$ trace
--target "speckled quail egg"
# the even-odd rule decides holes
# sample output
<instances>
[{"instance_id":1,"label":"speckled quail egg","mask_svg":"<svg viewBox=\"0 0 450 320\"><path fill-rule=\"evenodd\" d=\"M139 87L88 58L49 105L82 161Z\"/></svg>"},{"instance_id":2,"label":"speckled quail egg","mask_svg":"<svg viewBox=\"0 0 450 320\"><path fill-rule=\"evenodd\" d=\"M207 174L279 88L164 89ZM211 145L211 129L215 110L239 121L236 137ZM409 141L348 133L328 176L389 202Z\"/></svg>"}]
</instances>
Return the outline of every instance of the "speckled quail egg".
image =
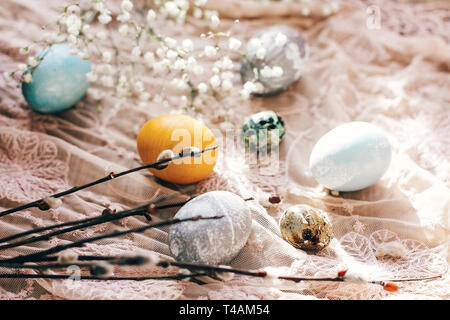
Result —
<instances>
[{"instance_id":1,"label":"speckled quail egg","mask_svg":"<svg viewBox=\"0 0 450 320\"><path fill-rule=\"evenodd\" d=\"M299 204L288 208L283 214L280 220L280 229L283 239L295 247L301 249L318 251L326 247L330 242L333 236L332 226L325 212L319 209L313 208L307 205Z\"/></svg>"}]
</instances>

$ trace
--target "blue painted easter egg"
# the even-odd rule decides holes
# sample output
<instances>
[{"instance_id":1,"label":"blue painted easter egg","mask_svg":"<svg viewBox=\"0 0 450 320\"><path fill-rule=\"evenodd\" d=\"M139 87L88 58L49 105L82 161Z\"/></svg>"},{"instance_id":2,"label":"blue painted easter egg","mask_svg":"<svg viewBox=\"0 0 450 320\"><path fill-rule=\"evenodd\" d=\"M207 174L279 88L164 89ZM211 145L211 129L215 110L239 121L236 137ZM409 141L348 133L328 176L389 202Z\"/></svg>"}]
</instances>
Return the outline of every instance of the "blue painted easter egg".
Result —
<instances>
[{"instance_id":1,"label":"blue painted easter egg","mask_svg":"<svg viewBox=\"0 0 450 320\"><path fill-rule=\"evenodd\" d=\"M71 55L69 46L65 44L53 44L37 55L41 60L37 66L25 72L31 72L32 77L32 81L28 83L22 82L22 91L25 99L31 108L36 111L43 113L51 113L63 111L73 106L84 97L90 84L85 75L91 70L90 61L80 59L77 55Z\"/></svg>"},{"instance_id":2,"label":"blue painted easter egg","mask_svg":"<svg viewBox=\"0 0 450 320\"><path fill-rule=\"evenodd\" d=\"M341 125L333 129L320 138L313 148L310 157L310 169L315 179L322 185L331 190L342 191L357 191L372 185L381 178L388 168L391 160L391 147L388 139L384 132L375 125L364 122L356 121Z\"/></svg>"}]
</instances>

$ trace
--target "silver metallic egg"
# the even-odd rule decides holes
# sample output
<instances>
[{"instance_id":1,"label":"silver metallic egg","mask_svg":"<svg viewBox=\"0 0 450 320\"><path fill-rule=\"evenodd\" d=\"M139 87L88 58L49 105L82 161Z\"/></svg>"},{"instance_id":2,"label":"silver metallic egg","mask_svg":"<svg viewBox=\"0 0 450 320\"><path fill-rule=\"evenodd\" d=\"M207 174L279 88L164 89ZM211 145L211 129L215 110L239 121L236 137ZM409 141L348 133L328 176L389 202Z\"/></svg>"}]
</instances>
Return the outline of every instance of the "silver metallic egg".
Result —
<instances>
[{"instance_id":1,"label":"silver metallic egg","mask_svg":"<svg viewBox=\"0 0 450 320\"><path fill-rule=\"evenodd\" d=\"M306 41L298 31L290 27L283 25L279 25L262 29L249 40L246 46L245 56L242 61L240 73L243 83L250 81L256 84L259 89L252 94L264 96L276 94L286 90L299 79L303 72L309 51Z\"/></svg>"},{"instance_id":2,"label":"silver metallic egg","mask_svg":"<svg viewBox=\"0 0 450 320\"><path fill-rule=\"evenodd\" d=\"M330 242L333 236L332 226L325 212L319 209L313 208L307 205L294 205L286 210L283 214L280 220L280 229L283 239L295 247L301 249L318 251L326 247Z\"/></svg>"}]
</instances>

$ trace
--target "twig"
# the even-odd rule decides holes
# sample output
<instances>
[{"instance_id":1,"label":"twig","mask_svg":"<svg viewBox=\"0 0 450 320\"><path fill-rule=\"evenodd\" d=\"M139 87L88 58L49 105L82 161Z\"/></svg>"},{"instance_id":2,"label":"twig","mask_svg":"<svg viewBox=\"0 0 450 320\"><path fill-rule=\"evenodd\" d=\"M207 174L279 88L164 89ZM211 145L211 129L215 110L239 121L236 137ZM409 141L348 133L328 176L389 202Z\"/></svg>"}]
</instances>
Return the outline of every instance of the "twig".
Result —
<instances>
[{"instance_id":1,"label":"twig","mask_svg":"<svg viewBox=\"0 0 450 320\"><path fill-rule=\"evenodd\" d=\"M219 219L224 216L202 217L200 216L190 217L191 218L180 219L176 218L163 221L145 226L127 230L123 231L117 231L84 239L70 243L62 245L58 245L42 251L36 253L25 255L18 256L8 259L0 260L1 263L12 262L26 262L32 259L60 252L67 249L77 247L81 247L86 243L93 242L104 239L109 238L117 237L128 234L133 233L141 233L149 229L171 225L189 221L208 220L215 219Z\"/></svg>"},{"instance_id":2,"label":"twig","mask_svg":"<svg viewBox=\"0 0 450 320\"><path fill-rule=\"evenodd\" d=\"M319 278L291 276L270 276L266 270L249 270L232 268L228 266L210 265L162 260L156 263L156 266L165 267L174 266L183 269L187 269L191 271L203 271L203 273L193 273L185 277L204 276L210 276L225 273L230 273L261 278L271 278L296 282L307 281L318 281L341 282L352 281L345 277L347 270L338 272L337 277L325 277ZM57 268L63 268L75 265L81 267L94 267L96 263L81 261L106 261L110 264L123 265L139 265L146 264L149 260L144 256L136 255L134 256L78 256L78 262L45 264L43 265L32 265L17 263L11 263L0 261L0 267L5 268L20 269L25 268L30 269L43 270ZM382 286L385 290L393 292L398 291L398 286L394 282L421 281L441 278L443 274L422 278L415 278L366 281L368 283ZM47 257L49 256L27 260L30 262L40 262L57 261L58 257ZM142 280L142 278L126 278L131 279ZM119 278L116 280L123 280L124 278ZM59 277L64 279L64 276ZM10 275L3 275L7 277ZM113 280L113 278L107 278Z\"/></svg>"},{"instance_id":3,"label":"twig","mask_svg":"<svg viewBox=\"0 0 450 320\"><path fill-rule=\"evenodd\" d=\"M72 221L35 229L5 237L0 239L0 243L6 242L32 234L68 226L69 227L42 235L30 237L23 240L8 244L0 245L0 250L8 249L40 241L48 240L55 236L96 225L121 219L132 216L139 216L137 215L145 216L147 220L151 221L151 217L150 214L159 210L182 206L194 198L196 197L194 196L185 201L171 204L156 206L156 203L166 201L168 197L165 197L153 202L150 202L141 206L131 209L122 211L118 213L113 213L106 209L101 216ZM246 201L253 200L253 198L248 198L243 200Z\"/></svg>"},{"instance_id":4,"label":"twig","mask_svg":"<svg viewBox=\"0 0 450 320\"><path fill-rule=\"evenodd\" d=\"M197 273L195 274L181 274L165 276L161 276L129 277L112 277L86 276L81 276L74 278L74 276L67 275L53 274L35 274L37 275L29 274L0 274L0 279L10 278L21 279L60 279L64 280L68 279L79 280L103 280L101 281L114 280L142 281L149 280L182 280L188 278L206 276L209 274L205 273Z\"/></svg>"},{"instance_id":5,"label":"twig","mask_svg":"<svg viewBox=\"0 0 450 320\"><path fill-rule=\"evenodd\" d=\"M145 169L153 168L157 168L172 161L187 157L195 157L209 151L215 150L219 146L215 146L195 152L183 153L183 152L176 156L151 163L131 169L118 173L112 172L106 176L102 178L86 184L79 186L54 194L48 197L55 198L59 198L76 192L80 190L88 188L111 180L131 173ZM0 212L0 217L22 210L35 207L42 210L46 210L50 209L50 207L45 200L47 197L23 205Z\"/></svg>"},{"instance_id":6,"label":"twig","mask_svg":"<svg viewBox=\"0 0 450 320\"><path fill-rule=\"evenodd\" d=\"M27 235L27 234L34 233L57 228L66 225L76 225L38 236L34 236L20 241L3 245L0 245L0 250L3 250L40 241L48 240L53 237L66 233L96 225L122 219L127 217L140 215L145 216L148 220L152 220L148 213L158 210L181 206L191 199L180 203L171 204L160 206L155 206L155 201L132 209L123 211L119 213L108 213L97 217L79 220L41 228L24 232L24 233L14 235L0 240L0 242L6 241L5 239L9 240Z\"/></svg>"}]
</instances>

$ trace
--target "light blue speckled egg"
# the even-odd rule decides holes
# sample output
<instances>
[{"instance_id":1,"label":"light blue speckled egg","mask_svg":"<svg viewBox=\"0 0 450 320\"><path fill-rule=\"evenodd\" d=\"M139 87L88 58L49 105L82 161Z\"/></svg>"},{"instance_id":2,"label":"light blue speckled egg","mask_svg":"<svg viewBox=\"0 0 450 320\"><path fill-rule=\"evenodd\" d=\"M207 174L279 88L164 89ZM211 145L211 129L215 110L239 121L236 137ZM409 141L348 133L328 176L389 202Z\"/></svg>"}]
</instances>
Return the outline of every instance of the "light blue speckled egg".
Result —
<instances>
[{"instance_id":1,"label":"light blue speckled egg","mask_svg":"<svg viewBox=\"0 0 450 320\"><path fill-rule=\"evenodd\" d=\"M85 75L91 70L90 61L80 59L77 55L71 55L69 46L65 44L54 44L37 55L42 59L37 67L31 69L32 81L28 83L23 82L22 87L22 91L25 99L33 110L43 113L51 113L63 111L73 106L84 97L90 84Z\"/></svg>"},{"instance_id":2,"label":"light blue speckled egg","mask_svg":"<svg viewBox=\"0 0 450 320\"><path fill-rule=\"evenodd\" d=\"M391 147L388 139L386 135L381 129L374 125L366 122L355 121L341 125L333 129L320 138L312 150L310 157L310 169L315 179L322 185L331 190L342 191L357 191L372 185L380 179L389 167L391 156Z\"/></svg>"}]
</instances>

